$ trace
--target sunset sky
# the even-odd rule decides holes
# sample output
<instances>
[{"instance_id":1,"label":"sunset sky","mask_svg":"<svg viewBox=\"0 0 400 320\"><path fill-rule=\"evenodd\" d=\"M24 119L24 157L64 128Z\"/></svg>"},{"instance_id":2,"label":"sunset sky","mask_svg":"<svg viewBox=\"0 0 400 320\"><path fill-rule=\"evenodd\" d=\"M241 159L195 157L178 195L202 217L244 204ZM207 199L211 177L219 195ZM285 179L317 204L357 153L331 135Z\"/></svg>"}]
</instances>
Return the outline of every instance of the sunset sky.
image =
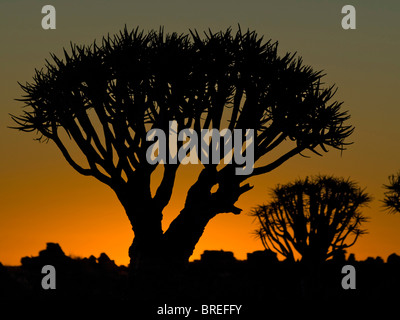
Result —
<instances>
[{"instance_id":1,"label":"sunset sky","mask_svg":"<svg viewBox=\"0 0 400 320\"><path fill-rule=\"evenodd\" d=\"M369 256L386 258L393 252L400 254L400 215L386 214L382 208L383 188L388 176L400 170L400 104L398 95L400 90L400 2L396 0L330 1L326 0L222 1L154 1L101 0L79 1L53 1L1 0L0 5L0 89L0 182L0 262L6 265L18 265L22 256L36 255L49 242L58 242L67 255L86 257L106 252L117 264L129 264L128 250L133 238L131 227L122 207L112 190L93 178L81 176L70 167L54 144L34 141L35 136L6 128L13 125L8 113L21 114L22 103L15 100L23 94L17 82L30 82L36 68L41 69L51 53L61 54L63 47L69 48L69 43L89 44L105 35L116 33L126 25L130 29L138 26L146 31L164 26L166 32L188 33L189 29L220 31L229 27L255 30L267 40L279 41L279 53L296 52L314 69L326 72L325 83L338 85L335 100L344 101L343 108L351 114L350 122L356 129L350 140L355 143L342 153L332 149L321 158L309 152L311 158L295 157L269 174L250 179L255 188L241 197L236 205L244 210L242 215L222 214L211 220L192 257L197 260L205 249L233 251L236 258L245 259L246 253L263 249L261 243L253 234L256 224L248 214L252 207L269 200L270 190L276 185L314 174L332 174L352 179L373 196L373 202L363 211L371 220L364 226L370 231L348 250L361 260ZM163 225L165 229L182 208L187 189L195 180L199 167L181 166L172 199L166 210ZM357 30L343 30L341 26L341 7L350 3L357 9ZM41 8L46 4L52 4L57 10L56 30L43 30Z\"/></svg>"}]
</instances>

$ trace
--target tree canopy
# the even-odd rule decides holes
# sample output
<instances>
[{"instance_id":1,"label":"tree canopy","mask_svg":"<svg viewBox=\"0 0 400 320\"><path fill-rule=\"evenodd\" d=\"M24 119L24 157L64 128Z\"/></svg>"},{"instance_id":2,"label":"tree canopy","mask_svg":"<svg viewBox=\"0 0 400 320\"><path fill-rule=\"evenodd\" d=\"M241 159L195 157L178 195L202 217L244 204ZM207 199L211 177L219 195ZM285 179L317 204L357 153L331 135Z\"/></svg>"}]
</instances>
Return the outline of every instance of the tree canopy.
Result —
<instances>
[{"instance_id":1,"label":"tree canopy","mask_svg":"<svg viewBox=\"0 0 400 320\"><path fill-rule=\"evenodd\" d=\"M279 159L256 169L254 175L269 171L290 157L306 149L316 152L319 145L325 152L327 147L342 148L354 128L343 123L350 117L340 109L342 103L330 101L336 91L334 87L322 88L321 78L324 74L302 64L302 59L288 53L280 58L277 53L277 43L265 42L254 32L232 34L230 29L225 32L206 33L204 39L195 31L189 35L151 31L147 34L137 29L130 32L126 29L113 38L104 38L101 45L81 46L71 45L71 52L64 51L64 60L52 55L53 62L47 61L45 68L36 71L33 82L20 86L26 94L22 100L30 109L21 116L12 116L21 131L39 131L39 140L49 139L55 142L69 163L81 174L94 176L106 184L123 183L121 173L131 178L136 169L152 171L155 166L149 165L145 159L146 133L150 128L168 129L168 121L177 120L179 130L191 127L198 130L205 128L222 129L224 124L231 129L238 128L252 128L256 130L256 160L286 140L296 141L296 145ZM73 139L88 161L88 169L75 162L60 139L60 133L62 129ZM96 128L94 122L101 122L102 128Z\"/></svg>"}]
</instances>

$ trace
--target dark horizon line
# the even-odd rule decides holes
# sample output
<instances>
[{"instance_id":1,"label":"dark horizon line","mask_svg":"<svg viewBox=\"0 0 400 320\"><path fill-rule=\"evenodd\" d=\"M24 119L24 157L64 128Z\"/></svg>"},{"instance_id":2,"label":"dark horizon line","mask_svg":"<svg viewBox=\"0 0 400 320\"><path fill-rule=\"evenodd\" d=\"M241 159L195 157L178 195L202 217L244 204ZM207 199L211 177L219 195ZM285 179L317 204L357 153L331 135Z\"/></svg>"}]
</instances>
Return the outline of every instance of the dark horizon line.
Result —
<instances>
[{"instance_id":1,"label":"dark horizon line","mask_svg":"<svg viewBox=\"0 0 400 320\"><path fill-rule=\"evenodd\" d=\"M278 259L277 255L274 251L270 250L258 250L251 252L247 252L247 259L238 259L234 256L234 252L230 251L226 251L222 249L218 250L207 250L206 248L200 256L200 259L189 260L188 262L189 264L205 262L212 262L224 260L228 262L234 263L249 262L249 255L256 254L262 255L264 253L270 257L263 257L273 262L281 263L290 262L285 259ZM388 262L389 257L400 257L400 255L395 252L389 254L384 260L380 255L376 256L369 256L362 260L357 260L355 253L350 252L350 253L345 252L343 257L336 258L332 258L325 261L325 262L341 260L358 262L379 261L384 263ZM80 261L78 260L95 259L97 263L99 259L103 254L108 258L110 262L114 263L117 267L127 267L130 265L120 264L116 264L114 260L109 257L105 252L100 253L99 257L95 257L93 254L88 257L84 257L71 255L68 255L63 252L65 257L70 259ZM40 255L37 256L32 255L28 256L21 257L19 265L13 265L3 264L0 260L0 266L7 267L15 268L22 267L22 259L27 258L31 259L40 258ZM255 258L250 258L250 262L252 259L256 259L258 260L264 258L259 256ZM207 253L215 256L213 257L206 257ZM302 260L297 259L294 263L300 262ZM47 250L47 248L39 252L39 253ZM353 257L350 259L351 255Z\"/></svg>"}]
</instances>

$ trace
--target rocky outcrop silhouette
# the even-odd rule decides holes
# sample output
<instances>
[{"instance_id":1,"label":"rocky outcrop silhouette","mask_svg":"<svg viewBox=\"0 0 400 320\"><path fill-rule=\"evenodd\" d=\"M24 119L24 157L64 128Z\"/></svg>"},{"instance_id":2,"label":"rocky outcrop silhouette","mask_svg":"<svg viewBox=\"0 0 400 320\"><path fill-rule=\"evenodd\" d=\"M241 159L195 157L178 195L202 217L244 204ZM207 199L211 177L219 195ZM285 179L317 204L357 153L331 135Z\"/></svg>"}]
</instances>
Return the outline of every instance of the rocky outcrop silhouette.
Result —
<instances>
[{"instance_id":1,"label":"rocky outcrop silhouette","mask_svg":"<svg viewBox=\"0 0 400 320\"><path fill-rule=\"evenodd\" d=\"M101 253L98 258L91 256L88 258L73 258L66 255L59 244L50 242L46 244L46 249L40 251L38 256L28 256L21 258L21 265L16 267L8 267L0 266L0 297L13 298L25 298L38 300L57 299L111 299L120 298L125 295L124 289L126 285L127 269L125 266L118 266L105 253ZM56 271L56 290L44 290L40 282L45 275L41 269L46 265L52 265Z\"/></svg>"}]
</instances>

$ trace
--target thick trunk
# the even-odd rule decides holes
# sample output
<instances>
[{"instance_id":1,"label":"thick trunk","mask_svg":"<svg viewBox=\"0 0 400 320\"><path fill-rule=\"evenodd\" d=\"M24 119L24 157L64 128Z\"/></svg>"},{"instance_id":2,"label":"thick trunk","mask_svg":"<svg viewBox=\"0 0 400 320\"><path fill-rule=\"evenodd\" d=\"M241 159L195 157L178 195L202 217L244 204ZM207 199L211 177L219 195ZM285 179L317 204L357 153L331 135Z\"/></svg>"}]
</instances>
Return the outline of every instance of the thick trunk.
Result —
<instances>
[{"instance_id":1,"label":"thick trunk","mask_svg":"<svg viewBox=\"0 0 400 320\"><path fill-rule=\"evenodd\" d=\"M129 251L131 261L129 271L131 292L135 299L150 301L162 301L166 298L173 300L179 301L180 298L185 296L185 292L180 291L184 286L185 268L191 255L205 228L211 217L203 212L195 212L184 209L179 215L171 224L167 232L160 236L160 234L151 235L151 233L135 233L135 237Z\"/></svg>"},{"instance_id":2,"label":"thick trunk","mask_svg":"<svg viewBox=\"0 0 400 320\"><path fill-rule=\"evenodd\" d=\"M149 226L145 227L141 224L137 223L134 229L135 236L129 251L129 255L131 260L130 267L133 270L154 269L169 269L178 270L183 268L187 263L194 250L195 246L201 237L208 222L214 215L204 210L199 211L195 210L183 209L176 219L174 219L167 231L163 234L161 228L156 228ZM151 220L147 219L147 224L151 224ZM153 224L158 224L158 221L153 221ZM150 211L146 213L150 216Z\"/></svg>"},{"instance_id":3,"label":"thick trunk","mask_svg":"<svg viewBox=\"0 0 400 320\"><path fill-rule=\"evenodd\" d=\"M151 197L150 184L150 173L138 172L133 180L134 182L121 186L115 188L116 193L130 221L135 237L133 242L129 250L129 255L131 259L130 267L133 269L141 269L151 265L153 260L156 260L161 249L160 244L163 235L162 226L162 211Z\"/></svg>"},{"instance_id":4,"label":"thick trunk","mask_svg":"<svg viewBox=\"0 0 400 320\"><path fill-rule=\"evenodd\" d=\"M141 204L133 203L128 207L127 214L130 220L135 237L133 242L129 250L129 255L131 258L131 264L135 269L146 267L146 264L151 263L151 261L156 260L162 250L160 245L162 240L163 233L162 228L162 213L151 201L141 201Z\"/></svg>"},{"instance_id":5,"label":"thick trunk","mask_svg":"<svg viewBox=\"0 0 400 320\"><path fill-rule=\"evenodd\" d=\"M173 289L178 287L182 272L194 250L197 243L201 237L208 222L218 213L227 212L239 213L241 210L233 206L239 195L252 188L248 185L240 188L238 183L228 183L226 178L216 193L211 193L211 188L216 184L215 175L215 169L203 170L198 179L188 192L184 208L171 224L164 234L161 225L163 207L157 197L151 198L140 189L134 194L143 193L133 202L132 198L124 197L124 207L131 222L135 237L129 250L131 286L138 295L145 299L160 296L171 295Z\"/></svg>"},{"instance_id":6,"label":"thick trunk","mask_svg":"<svg viewBox=\"0 0 400 320\"><path fill-rule=\"evenodd\" d=\"M128 215L132 223L134 234L134 238L129 250L130 263L129 268L129 285L131 294L137 299L141 298L146 300L151 299L153 295L159 291L163 276L163 268L162 257L163 249L162 242L161 213L149 206L146 211L139 210L135 210L133 214Z\"/></svg>"}]
</instances>

